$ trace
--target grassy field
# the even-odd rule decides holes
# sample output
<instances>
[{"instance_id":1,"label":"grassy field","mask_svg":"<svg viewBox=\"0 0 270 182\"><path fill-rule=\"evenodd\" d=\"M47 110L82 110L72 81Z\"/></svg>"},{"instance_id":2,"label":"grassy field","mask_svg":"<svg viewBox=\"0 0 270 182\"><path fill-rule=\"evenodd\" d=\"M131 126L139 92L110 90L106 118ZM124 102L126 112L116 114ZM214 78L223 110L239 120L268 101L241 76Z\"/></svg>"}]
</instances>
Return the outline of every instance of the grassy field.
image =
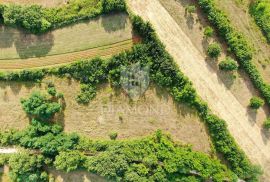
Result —
<instances>
[{"instance_id":1,"label":"grassy field","mask_svg":"<svg viewBox=\"0 0 270 182\"><path fill-rule=\"evenodd\" d=\"M65 3L66 2L68 1L65 0L0 0L0 3L9 4L7 3L12 3L24 5L36 4L41 5L47 7L53 7L61 5Z\"/></svg>"},{"instance_id":2,"label":"grassy field","mask_svg":"<svg viewBox=\"0 0 270 182\"><path fill-rule=\"evenodd\" d=\"M121 13L104 16L98 18L72 25L46 33L47 34L37 35L30 34L17 29L1 26L0 29L0 60L24 59L48 56L64 54L75 52L82 51L89 49L117 43L123 41L132 39L132 27L127 14Z\"/></svg>"},{"instance_id":3,"label":"grassy field","mask_svg":"<svg viewBox=\"0 0 270 182\"><path fill-rule=\"evenodd\" d=\"M147 135L159 129L166 131L172 134L173 138L177 141L181 141L187 144L192 144L194 149L208 153L211 151L209 139L205 127L193 111L182 105L176 105L171 97L166 92L154 87L150 88L141 99L136 102L131 102L128 97L123 92L115 91L107 86L102 86L98 91L96 98L87 106L77 104L74 97L80 92L80 86L78 82L72 80L53 78L45 78L44 83L51 81L55 84L57 91L64 93L66 104L64 112L56 116L56 120L60 121L64 126L66 132L77 132L95 139L109 139L109 133L118 131L119 139L134 138ZM21 129L27 126L29 121L22 109L20 102L21 98L29 96L32 91L41 89L45 90L45 84L39 86L28 83L16 83L0 82L0 109L1 113L0 118L0 124L2 130L13 128Z\"/></svg>"},{"instance_id":4,"label":"grassy field","mask_svg":"<svg viewBox=\"0 0 270 182\"><path fill-rule=\"evenodd\" d=\"M101 57L106 58L119 53L123 51L123 50L127 50L131 48L133 44L133 40L126 40L121 42L105 46L101 46L97 48L94 48L82 51L75 52L57 55L41 57L39 58L17 59L9 60L0 60L0 70L4 71L22 69L36 68L45 67L58 66L58 65L70 63L75 61L87 58L93 58L98 56Z\"/></svg>"}]
</instances>

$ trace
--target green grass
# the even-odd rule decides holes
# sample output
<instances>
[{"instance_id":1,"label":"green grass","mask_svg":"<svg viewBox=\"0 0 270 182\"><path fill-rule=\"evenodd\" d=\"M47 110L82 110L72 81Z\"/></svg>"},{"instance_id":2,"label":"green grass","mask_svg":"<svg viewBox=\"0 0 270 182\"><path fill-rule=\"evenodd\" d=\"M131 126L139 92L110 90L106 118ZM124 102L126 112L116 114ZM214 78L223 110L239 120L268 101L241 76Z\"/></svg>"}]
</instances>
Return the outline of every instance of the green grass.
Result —
<instances>
[{"instance_id":1,"label":"green grass","mask_svg":"<svg viewBox=\"0 0 270 182\"><path fill-rule=\"evenodd\" d=\"M13 28L5 27L0 27L0 59L4 60L15 59L19 59L38 57L42 57L52 55L56 55L68 53L81 51L97 47L108 45L127 40L132 38L132 27L129 20L128 16L124 13L119 13L117 14L105 15L95 19L75 24L40 35L35 35L23 32L22 30L18 30Z\"/></svg>"}]
</instances>

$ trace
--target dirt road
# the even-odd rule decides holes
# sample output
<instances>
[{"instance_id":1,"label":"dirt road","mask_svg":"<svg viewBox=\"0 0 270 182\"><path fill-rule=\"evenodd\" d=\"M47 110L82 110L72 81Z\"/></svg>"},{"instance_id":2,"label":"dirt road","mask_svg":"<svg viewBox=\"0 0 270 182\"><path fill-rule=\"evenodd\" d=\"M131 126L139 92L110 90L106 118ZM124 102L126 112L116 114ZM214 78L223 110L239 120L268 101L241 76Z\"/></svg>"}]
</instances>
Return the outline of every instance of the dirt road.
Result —
<instances>
[{"instance_id":1,"label":"dirt road","mask_svg":"<svg viewBox=\"0 0 270 182\"><path fill-rule=\"evenodd\" d=\"M253 119L248 116L247 108L243 107L230 91L226 87L219 79L217 75L205 61L204 56L199 52L179 26L160 3L158 0L129 0L128 2L129 6L133 12L141 16L145 20L150 21L153 25L161 41L165 44L168 51L174 58L180 68L184 73L193 83L200 96L208 103L213 112L220 116L222 118L226 120L229 129L239 145L245 152L252 162L260 164L266 172L264 176L265 177L264 182L269 181L270 177L269 171L270 169L270 146L269 141L258 126L254 123Z\"/></svg>"}]
</instances>

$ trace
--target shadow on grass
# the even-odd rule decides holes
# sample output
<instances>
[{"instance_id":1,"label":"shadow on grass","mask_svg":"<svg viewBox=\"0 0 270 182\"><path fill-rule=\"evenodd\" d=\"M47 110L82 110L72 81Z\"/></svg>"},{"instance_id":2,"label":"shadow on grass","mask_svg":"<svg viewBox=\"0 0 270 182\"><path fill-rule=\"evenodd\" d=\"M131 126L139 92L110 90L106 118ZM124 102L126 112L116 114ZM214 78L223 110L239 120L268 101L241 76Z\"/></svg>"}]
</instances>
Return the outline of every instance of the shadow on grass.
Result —
<instances>
[{"instance_id":1,"label":"shadow on grass","mask_svg":"<svg viewBox=\"0 0 270 182\"><path fill-rule=\"evenodd\" d=\"M22 30L17 30L13 28L4 26L0 26L0 49L4 49L11 48L13 45L16 49L17 53L21 59L46 56L51 49L54 44L54 37L52 33L50 32L40 35L36 35L28 33Z\"/></svg>"}]
</instances>

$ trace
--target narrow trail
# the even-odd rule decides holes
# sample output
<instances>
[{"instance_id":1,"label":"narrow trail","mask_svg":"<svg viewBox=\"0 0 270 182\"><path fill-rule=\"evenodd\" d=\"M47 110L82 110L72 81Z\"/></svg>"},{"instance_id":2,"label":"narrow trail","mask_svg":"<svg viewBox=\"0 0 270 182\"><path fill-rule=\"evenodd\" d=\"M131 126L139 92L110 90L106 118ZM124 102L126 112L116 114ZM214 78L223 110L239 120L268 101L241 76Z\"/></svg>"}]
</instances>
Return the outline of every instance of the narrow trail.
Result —
<instances>
[{"instance_id":1,"label":"narrow trail","mask_svg":"<svg viewBox=\"0 0 270 182\"><path fill-rule=\"evenodd\" d=\"M128 0L128 5L132 11L140 16L145 20L151 22L161 40L165 45L167 50L172 56L182 71L193 83L200 96L206 101L207 101L212 111L222 118L226 120L230 132L236 140L239 145L244 151L252 162L261 165L266 172L264 175L264 182L270 181L270 145L269 140L262 131L248 115L247 108L243 107L235 97L219 79L215 72L207 63L204 57L191 42L191 41L165 9L158 0Z\"/></svg>"},{"instance_id":2,"label":"narrow trail","mask_svg":"<svg viewBox=\"0 0 270 182\"><path fill-rule=\"evenodd\" d=\"M15 148L0 148L0 154L9 154L16 153L19 151Z\"/></svg>"}]
</instances>

